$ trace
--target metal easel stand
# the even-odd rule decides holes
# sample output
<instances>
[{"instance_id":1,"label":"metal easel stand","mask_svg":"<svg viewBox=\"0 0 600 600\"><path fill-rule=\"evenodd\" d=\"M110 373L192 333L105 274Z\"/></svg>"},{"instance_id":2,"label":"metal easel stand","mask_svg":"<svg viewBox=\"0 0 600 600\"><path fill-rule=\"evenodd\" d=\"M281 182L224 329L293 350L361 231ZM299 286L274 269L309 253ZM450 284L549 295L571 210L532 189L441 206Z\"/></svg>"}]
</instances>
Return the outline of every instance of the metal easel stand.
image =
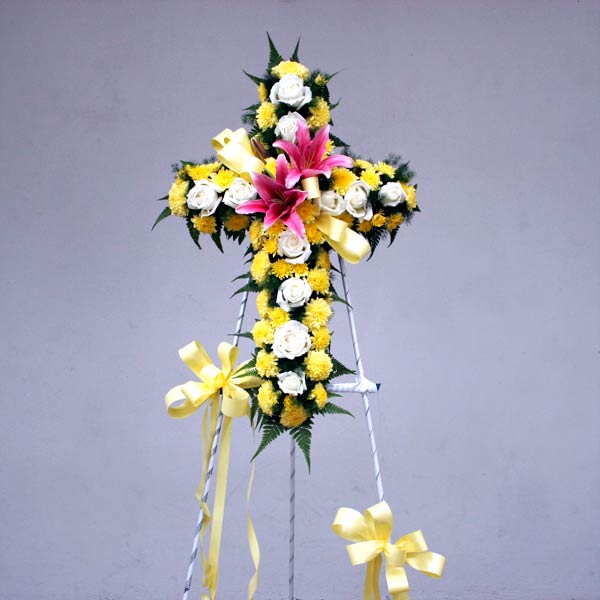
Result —
<instances>
[{"instance_id":1,"label":"metal easel stand","mask_svg":"<svg viewBox=\"0 0 600 600\"><path fill-rule=\"evenodd\" d=\"M346 304L350 330L356 366L357 377L354 382L328 384L328 391L338 393L359 393L362 398L370 445L378 497L380 502L384 500L384 492L375 437L371 415L368 394L378 392L379 386L365 377L359 346L344 260L339 256L339 265L344 297ZM289 533L289 600L299 600L294 596L295 563L295 441L290 439L290 491L289 502L290 506ZM203 523L204 513L200 510L196 527L183 595L183 600L188 600L199 544L200 531ZM223 416L219 414L211 451L204 489L202 495L202 501L207 502L212 480L214 463L220 440ZM242 297L233 343L238 344L248 300L248 291Z\"/></svg>"}]
</instances>

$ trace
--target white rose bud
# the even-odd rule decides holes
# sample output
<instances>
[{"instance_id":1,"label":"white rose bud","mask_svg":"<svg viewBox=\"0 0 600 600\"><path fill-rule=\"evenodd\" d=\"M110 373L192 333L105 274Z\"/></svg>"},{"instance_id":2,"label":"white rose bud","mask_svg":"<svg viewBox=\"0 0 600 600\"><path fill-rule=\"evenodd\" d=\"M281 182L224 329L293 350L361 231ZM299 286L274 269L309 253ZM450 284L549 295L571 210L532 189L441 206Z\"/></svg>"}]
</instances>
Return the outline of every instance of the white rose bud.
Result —
<instances>
[{"instance_id":1,"label":"white rose bud","mask_svg":"<svg viewBox=\"0 0 600 600\"><path fill-rule=\"evenodd\" d=\"M299 121L306 122L304 118L297 111L283 116L279 121L275 129L275 134L282 139L296 144L296 134Z\"/></svg>"},{"instance_id":2,"label":"white rose bud","mask_svg":"<svg viewBox=\"0 0 600 600\"><path fill-rule=\"evenodd\" d=\"M345 209L345 203L343 197L332 191L323 191L321 193L319 201L321 212L336 216L342 214Z\"/></svg>"},{"instance_id":3,"label":"white rose bud","mask_svg":"<svg viewBox=\"0 0 600 600\"><path fill-rule=\"evenodd\" d=\"M292 277L283 281L278 290L276 300L278 305L286 311L302 306L310 299L313 291L311 287L305 279L297 277Z\"/></svg>"},{"instance_id":4,"label":"white rose bud","mask_svg":"<svg viewBox=\"0 0 600 600\"><path fill-rule=\"evenodd\" d=\"M311 346L311 341L307 327L298 321L290 320L277 328L274 333L273 352L278 358L294 359L307 353Z\"/></svg>"},{"instance_id":5,"label":"white rose bud","mask_svg":"<svg viewBox=\"0 0 600 600\"><path fill-rule=\"evenodd\" d=\"M351 184L349 189L344 198L347 212L361 221L370 220L373 216L373 212L372 207L368 200L368 195L371 188L369 185L362 181L356 181Z\"/></svg>"},{"instance_id":6,"label":"white rose bud","mask_svg":"<svg viewBox=\"0 0 600 600\"><path fill-rule=\"evenodd\" d=\"M243 179L238 177L232 183L226 191L224 195L223 202L227 205L235 209L242 204L257 197L257 192L252 184Z\"/></svg>"},{"instance_id":7,"label":"white rose bud","mask_svg":"<svg viewBox=\"0 0 600 600\"><path fill-rule=\"evenodd\" d=\"M219 193L223 192L222 188L205 179L194 181L194 186L189 192L187 198L187 204L189 208L199 210L202 217L210 216L215 212L220 202Z\"/></svg>"},{"instance_id":8,"label":"white rose bud","mask_svg":"<svg viewBox=\"0 0 600 600\"><path fill-rule=\"evenodd\" d=\"M305 374L301 372L289 371L281 373L277 376L278 380L278 386L283 393L293 395L298 395L303 393L307 389L306 385Z\"/></svg>"},{"instance_id":9,"label":"white rose bud","mask_svg":"<svg viewBox=\"0 0 600 600\"><path fill-rule=\"evenodd\" d=\"M296 75L286 75L279 81L273 85L270 94L270 100L275 104L280 103L284 103L297 109L312 101L312 93L309 87L304 85L302 79Z\"/></svg>"},{"instance_id":10,"label":"white rose bud","mask_svg":"<svg viewBox=\"0 0 600 600\"><path fill-rule=\"evenodd\" d=\"M388 182L379 190L379 198L384 206L395 206L407 200L407 196L402 186L399 182Z\"/></svg>"},{"instance_id":11,"label":"white rose bud","mask_svg":"<svg viewBox=\"0 0 600 600\"><path fill-rule=\"evenodd\" d=\"M285 230L280 235L278 241L278 254L284 257L287 262L294 264L304 263L308 258L311 252L310 243L305 239L299 237L292 230Z\"/></svg>"}]
</instances>

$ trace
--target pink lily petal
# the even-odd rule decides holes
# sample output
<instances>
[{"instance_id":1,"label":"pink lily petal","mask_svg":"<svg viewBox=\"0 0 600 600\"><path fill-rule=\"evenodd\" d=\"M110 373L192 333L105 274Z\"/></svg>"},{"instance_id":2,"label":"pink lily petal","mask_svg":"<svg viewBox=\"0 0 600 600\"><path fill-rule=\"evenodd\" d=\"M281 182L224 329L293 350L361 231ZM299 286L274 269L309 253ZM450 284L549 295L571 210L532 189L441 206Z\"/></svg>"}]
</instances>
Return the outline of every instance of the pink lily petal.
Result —
<instances>
[{"instance_id":1,"label":"pink lily petal","mask_svg":"<svg viewBox=\"0 0 600 600\"><path fill-rule=\"evenodd\" d=\"M236 212L240 214L251 214L257 212L263 213L267 211L268 205L263 199L257 199L248 201L240 205L236 208Z\"/></svg>"},{"instance_id":2,"label":"pink lily petal","mask_svg":"<svg viewBox=\"0 0 600 600\"><path fill-rule=\"evenodd\" d=\"M276 179L280 184L285 185L286 178L289 168L287 161L284 155L280 154L278 157L276 163Z\"/></svg>"},{"instance_id":3,"label":"pink lily petal","mask_svg":"<svg viewBox=\"0 0 600 600\"><path fill-rule=\"evenodd\" d=\"M262 199L267 201L281 192L285 190L285 186L269 176L263 174L253 173L251 174L254 186Z\"/></svg>"},{"instance_id":4,"label":"pink lily petal","mask_svg":"<svg viewBox=\"0 0 600 600\"><path fill-rule=\"evenodd\" d=\"M297 236L301 238L305 238L305 228L302 220L296 212L292 212L284 221L291 231L293 231Z\"/></svg>"}]
</instances>

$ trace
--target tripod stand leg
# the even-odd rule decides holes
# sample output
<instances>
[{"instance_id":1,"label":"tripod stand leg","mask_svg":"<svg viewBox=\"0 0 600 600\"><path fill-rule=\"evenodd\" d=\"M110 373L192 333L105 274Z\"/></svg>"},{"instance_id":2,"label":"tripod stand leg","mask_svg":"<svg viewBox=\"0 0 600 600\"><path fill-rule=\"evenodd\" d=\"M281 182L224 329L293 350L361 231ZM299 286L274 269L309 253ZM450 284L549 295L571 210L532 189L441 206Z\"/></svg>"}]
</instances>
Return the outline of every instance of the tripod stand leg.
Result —
<instances>
[{"instance_id":1,"label":"tripod stand leg","mask_svg":"<svg viewBox=\"0 0 600 600\"><path fill-rule=\"evenodd\" d=\"M223 420L223 416L221 412L218 417L216 429L211 448L209 461L204 488L202 492L201 499L203 503L207 502L212 480L215 458L218 451ZM187 600L191 586L194 568L199 548L200 534L204 518L204 511L200 509L196 526L192 552L190 557L183 596L183 600ZM248 291L243 294L242 298L234 336L233 345L237 346L239 339L246 310L248 298Z\"/></svg>"},{"instance_id":2,"label":"tripod stand leg","mask_svg":"<svg viewBox=\"0 0 600 600\"><path fill-rule=\"evenodd\" d=\"M345 261L339 256L339 264L343 289L347 310L355 360L358 378L363 379L364 373L355 324L353 311L346 274ZM384 500L384 493L376 443L370 409L368 394L363 391L362 398L369 438L373 463L378 496L380 502Z\"/></svg>"}]
</instances>

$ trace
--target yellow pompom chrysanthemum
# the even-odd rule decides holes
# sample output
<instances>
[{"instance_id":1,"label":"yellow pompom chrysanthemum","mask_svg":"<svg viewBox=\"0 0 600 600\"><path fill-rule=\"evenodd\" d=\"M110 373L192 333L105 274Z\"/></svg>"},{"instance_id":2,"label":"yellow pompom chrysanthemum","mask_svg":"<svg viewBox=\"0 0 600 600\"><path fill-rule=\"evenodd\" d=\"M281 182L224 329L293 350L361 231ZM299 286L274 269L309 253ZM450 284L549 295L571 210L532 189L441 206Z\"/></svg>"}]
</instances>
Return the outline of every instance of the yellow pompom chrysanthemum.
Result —
<instances>
[{"instance_id":1,"label":"yellow pompom chrysanthemum","mask_svg":"<svg viewBox=\"0 0 600 600\"><path fill-rule=\"evenodd\" d=\"M314 291L323 294L329 291L330 285L330 279L329 274L327 270L323 268L316 268L309 271L307 278L308 283Z\"/></svg>"},{"instance_id":2,"label":"yellow pompom chrysanthemum","mask_svg":"<svg viewBox=\"0 0 600 600\"><path fill-rule=\"evenodd\" d=\"M280 279L284 279L291 276L293 272L293 265L282 259L280 259L272 264L272 271L274 275Z\"/></svg>"},{"instance_id":3,"label":"yellow pompom chrysanthemum","mask_svg":"<svg viewBox=\"0 0 600 600\"><path fill-rule=\"evenodd\" d=\"M274 407L277 405L280 395L279 391L276 391L271 381L266 381L259 387L257 395L259 406L264 413L272 417Z\"/></svg>"},{"instance_id":4,"label":"yellow pompom chrysanthemum","mask_svg":"<svg viewBox=\"0 0 600 600\"><path fill-rule=\"evenodd\" d=\"M308 414L303 406L302 406L296 402L294 397L288 394L284 399L284 409L281 414L280 418L280 422L282 426L289 429L300 426L308 418Z\"/></svg>"},{"instance_id":5,"label":"yellow pompom chrysanthemum","mask_svg":"<svg viewBox=\"0 0 600 600\"><path fill-rule=\"evenodd\" d=\"M280 79L287 75L295 75L305 80L310 76L310 70L302 64L295 61L287 60L288 61L283 61L271 68L271 73Z\"/></svg>"},{"instance_id":6,"label":"yellow pompom chrysanthemum","mask_svg":"<svg viewBox=\"0 0 600 600\"><path fill-rule=\"evenodd\" d=\"M249 230L249 238L253 248L255 251L260 249L262 247L263 223L260 219L254 219L250 225Z\"/></svg>"},{"instance_id":7,"label":"yellow pompom chrysanthemum","mask_svg":"<svg viewBox=\"0 0 600 600\"><path fill-rule=\"evenodd\" d=\"M325 98L318 97L310 107L309 105L309 116L307 119L308 126L312 129L318 129L328 124L330 120L330 111L328 103L323 99Z\"/></svg>"},{"instance_id":8,"label":"yellow pompom chrysanthemum","mask_svg":"<svg viewBox=\"0 0 600 600\"><path fill-rule=\"evenodd\" d=\"M314 84L321 87L327 84L328 80L323 74L320 73L315 77Z\"/></svg>"},{"instance_id":9,"label":"yellow pompom chrysanthemum","mask_svg":"<svg viewBox=\"0 0 600 600\"><path fill-rule=\"evenodd\" d=\"M315 298L307 303L303 322L311 331L315 330L326 325L330 318L332 313L332 310L328 302L322 298Z\"/></svg>"},{"instance_id":10,"label":"yellow pompom chrysanthemum","mask_svg":"<svg viewBox=\"0 0 600 600\"><path fill-rule=\"evenodd\" d=\"M321 381L327 379L331 373L333 366L331 358L325 351L317 350L311 350L308 354L305 360L306 374L308 377L314 381Z\"/></svg>"},{"instance_id":11,"label":"yellow pompom chrysanthemum","mask_svg":"<svg viewBox=\"0 0 600 600\"><path fill-rule=\"evenodd\" d=\"M277 253L278 245L278 243L277 238L269 236L264 242L263 245L263 249L269 253L269 254L273 255Z\"/></svg>"},{"instance_id":12,"label":"yellow pompom chrysanthemum","mask_svg":"<svg viewBox=\"0 0 600 600\"><path fill-rule=\"evenodd\" d=\"M254 341L257 346L263 346L267 344L271 344L273 342L274 330L273 324L269 321L265 319L260 319L262 320L257 321L253 327L251 332Z\"/></svg>"},{"instance_id":13,"label":"yellow pompom chrysanthemum","mask_svg":"<svg viewBox=\"0 0 600 600\"><path fill-rule=\"evenodd\" d=\"M372 230L373 225L372 225L371 221L363 220L365 221L360 222L357 227L358 231L362 233L367 233Z\"/></svg>"},{"instance_id":14,"label":"yellow pompom chrysanthemum","mask_svg":"<svg viewBox=\"0 0 600 600\"><path fill-rule=\"evenodd\" d=\"M327 349L330 344L331 340L331 333L327 327L321 327L315 330L314 330L311 337L312 347L315 350L323 350Z\"/></svg>"},{"instance_id":15,"label":"yellow pompom chrysanthemum","mask_svg":"<svg viewBox=\"0 0 600 600\"><path fill-rule=\"evenodd\" d=\"M317 258L316 262L316 266L323 268L329 271L331 267L331 262L328 250L320 249Z\"/></svg>"},{"instance_id":16,"label":"yellow pompom chrysanthemum","mask_svg":"<svg viewBox=\"0 0 600 600\"><path fill-rule=\"evenodd\" d=\"M311 200L304 200L296 209L297 214L298 214L304 223L309 223L313 221L319 215L320 209L318 205L313 203Z\"/></svg>"},{"instance_id":17,"label":"yellow pompom chrysanthemum","mask_svg":"<svg viewBox=\"0 0 600 600\"><path fill-rule=\"evenodd\" d=\"M207 179L211 173L217 172L222 165L220 162L214 162L210 163L195 165L185 165L185 172L195 181L203 179Z\"/></svg>"},{"instance_id":18,"label":"yellow pompom chrysanthemum","mask_svg":"<svg viewBox=\"0 0 600 600\"><path fill-rule=\"evenodd\" d=\"M394 213L387 218L386 228L389 231L396 229L404 222L404 216L400 213Z\"/></svg>"},{"instance_id":19,"label":"yellow pompom chrysanthemum","mask_svg":"<svg viewBox=\"0 0 600 600\"><path fill-rule=\"evenodd\" d=\"M371 222L374 227L381 227L385 225L386 219L385 215L381 213L376 213L373 217Z\"/></svg>"},{"instance_id":20,"label":"yellow pompom chrysanthemum","mask_svg":"<svg viewBox=\"0 0 600 600\"><path fill-rule=\"evenodd\" d=\"M289 312L285 311L282 307L278 307L270 310L268 316L273 323L275 327L282 325L287 322L290 318Z\"/></svg>"},{"instance_id":21,"label":"yellow pompom chrysanthemum","mask_svg":"<svg viewBox=\"0 0 600 600\"><path fill-rule=\"evenodd\" d=\"M181 217L186 217L188 214L187 199L186 195L189 189L189 181L177 178L171 187L168 195L169 207L173 215Z\"/></svg>"},{"instance_id":22,"label":"yellow pompom chrysanthemum","mask_svg":"<svg viewBox=\"0 0 600 600\"><path fill-rule=\"evenodd\" d=\"M275 377L279 374L278 359L273 353L261 350L257 353L256 360L256 368L260 377Z\"/></svg>"},{"instance_id":23,"label":"yellow pompom chrysanthemum","mask_svg":"<svg viewBox=\"0 0 600 600\"><path fill-rule=\"evenodd\" d=\"M262 102L258 108L256 114L256 120L259 128L263 131L276 126L278 121L275 110L275 105L270 102Z\"/></svg>"},{"instance_id":24,"label":"yellow pompom chrysanthemum","mask_svg":"<svg viewBox=\"0 0 600 600\"><path fill-rule=\"evenodd\" d=\"M343 196L346 194L350 186L357 178L356 174L345 168L333 168L331 178L332 186L332 190Z\"/></svg>"},{"instance_id":25,"label":"yellow pompom chrysanthemum","mask_svg":"<svg viewBox=\"0 0 600 600\"><path fill-rule=\"evenodd\" d=\"M229 231L234 232L241 231L247 229L250 221L250 219L247 215L232 213L225 218L224 225L225 229Z\"/></svg>"},{"instance_id":26,"label":"yellow pompom chrysanthemum","mask_svg":"<svg viewBox=\"0 0 600 600\"><path fill-rule=\"evenodd\" d=\"M401 183L402 186L407 195L406 203L408 207L411 211L415 209L417 205L416 196L416 188L412 185Z\"/></svg>"},{"instance_id":27,"label":"yellow pompom chrysanthemum","mask_svg":"<svg viewBox=\"0 0 600 600\"><path fill-rule=\"evenodd\" d=\"M355 159L354 162L354 167L359 168L363 170L370 168L373 168L373 164L371 162L361 159Z\"/></svg>"},{"instance_id":28,"label":"yellow pompom chrysanthemum","mask_svg":"<svg viewBox=\"0 0 600 600\"><path fill-rule=\"evenodd\" d=\"M319 409L323 408L327 402L328 396L326 388L320 383L317 383L309 395L309 398L315 400Z\"/></svg>"},{"instance_id":29,"label":"yellow pompom chrysanthemum","mask_svg":"<svg viewBox=\"0 0 600 600\"><path fill-rule=\"evenodd\" d=\"M369 185L371 189L376 190L381 186L381 180L379 174L375 170L375 169L371 167L364 170L361 175L360 179Z\"/></svg>"},{"instance_id":30,"label":"yellow pompom chrysanthemum","mask_svg":"<svg viewBox=\"0 0 600 600\"><path fill-rule=\"evenodd\" d=\"M237 178L237 174L226 167L223 167L216 172L217 173L212 173L209 177L210 181L224 190L228 188L233 182Z\"/></svg>"},{"instance_id":31,"label":"yellow pompom chrysanthemum","mask_svg":"<svg viewBox=\"0 0 600 600\"><path fill-rule=\"evenodd\" d=\"M250 270L251 275L256 282L260 284L263 283L270 270L271 266L268 253L263 250L256 253L252 262Z\"/></svg>"},{"instance_id":32,"label":"yellow pompom chrysanthemum","mask_svg":"<svg viewBox=\"0 0 600 600\"><path fill-rule=\"evenodd\" d=\"M215 217L211 216L203 217L196 215L191 220L193 226L199 233L211 235L216 233L217 229L216 221Z\"/></svg>"},{"instance_id":33,"label":"yellow pompom chrysanthemum","mask_svg":"<svg viewBox=\"0 0 600 600\"><path fill-rule=\"evenodd\" d=\"M257 312L261 318L265 318L267 315L270 308L269 304L270 298L270 293L267 289L263 289L257 294L256 301Z\"/></svg>"},{"instance_id":34,"label":"yellow pompom chrysanthemum","mask_svg":"<svg viewBox=\"0 0 600 600\"><path fill-rule=\"evenodd\" d=\"M299 264L294 264L293 267L293 271L295 276L301 277L305 276L308 274L309 268L307 264L305 263L301 263Z\"/></svg>"},{"instance_id":35,"label":"yellow pompom chrysanthemum","mask_svg":"<svg viewBox=\"0 0 600 600\"><path fill-rule=\"evenodd\" d=\"M388 164L384 162L379 162L375 164L375 168L379 173L393 179L396 170L393 166Z\"/></svg>"},{"instance_id":36,"label":"yellow pompom chrysanthemum","mask_svg":"<svg viewBox=\"0 0 600 600\"><path fill-rule=\"evenodd\" d=\"M261 103L266 101L268 96L268 92L266 87L264 83L261 82L258 86L257 88L257 92L259 100Z\"/></svg>"},{"instance_id":37,"label":"yellow pompom chrysanthemum","mask_svg":"<svg viewBox=\"0 0 600 600\"><path fill-rule=\"evenodd\" d=\"M317 225L313 222L305 225L306 237L308 241L312 244L323 244L327 239L325 235L318 229Z\"/></svg>"}]
</instances>

